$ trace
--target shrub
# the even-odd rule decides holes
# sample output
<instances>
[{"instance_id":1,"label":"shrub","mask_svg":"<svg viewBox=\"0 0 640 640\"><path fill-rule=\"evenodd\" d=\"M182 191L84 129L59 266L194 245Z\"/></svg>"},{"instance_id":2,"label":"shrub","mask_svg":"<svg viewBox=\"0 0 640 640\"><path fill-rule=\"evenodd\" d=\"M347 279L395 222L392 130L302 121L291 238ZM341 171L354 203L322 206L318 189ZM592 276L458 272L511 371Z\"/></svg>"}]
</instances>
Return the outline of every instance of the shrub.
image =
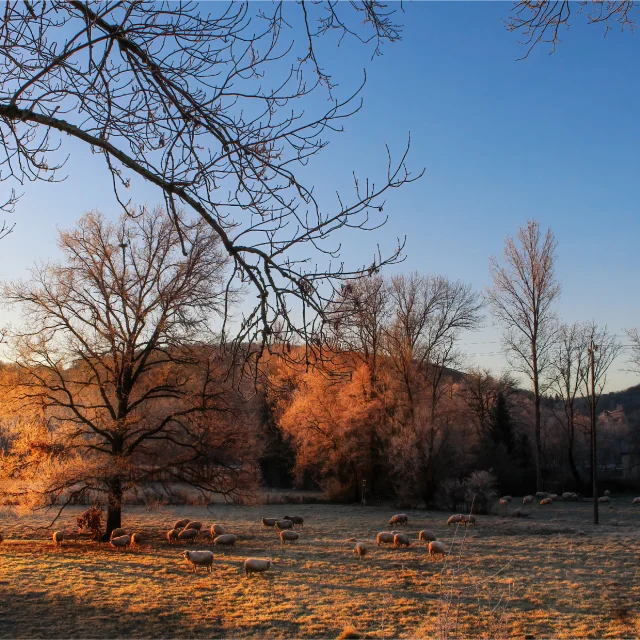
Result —
<instances>
[{"instance_id":1,"label":"shrub","mask_svg":"<svg viewBox=\"0 0 640 640\"><path fill-rule=\"evenodd\" d=\"M93 540L98 540L101 534L104 511L100 505L94 505L77 517L77 522L78 528L82 531L89 531Z\"/></svg>"},{"instance_id":2,"label":"shrub","mask_svg":"<svg viewBox=\"0 0 640 640\"><path fill-rule=\"evenodd\" d=\"M464 481L465 491L466 509L470 509L473 504L473 513L484 514L489 513L489 508L497 496L497 479L491 470L487 471L482 470L480 471L476 470Z\"/></svg>"}]
</instances>

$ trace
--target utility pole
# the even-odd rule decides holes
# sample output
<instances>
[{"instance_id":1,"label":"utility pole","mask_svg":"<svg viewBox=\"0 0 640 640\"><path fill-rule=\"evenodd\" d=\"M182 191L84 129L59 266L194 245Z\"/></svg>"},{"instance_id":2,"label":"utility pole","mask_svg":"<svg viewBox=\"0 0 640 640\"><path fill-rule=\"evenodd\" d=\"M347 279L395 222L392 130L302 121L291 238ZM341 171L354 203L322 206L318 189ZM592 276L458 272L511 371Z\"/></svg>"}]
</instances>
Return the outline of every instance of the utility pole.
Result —
<instances>
[{"instance_id":1,"label":"utility pole","mask_svg":"<svg viewBox=\"0 0 640 640\"><path fill-rule=\"evenodd\" d=\"M597 465L597 443L596 424L595 371L595 352L599 347L593 343L593 337L591 337L588 350L591 380L590 383L590 393L591 397L590 408L591 436L591 453L592 475L592 486L594 510L594 524L599 524L599 515Z\"/></svg>"}]
</instances>

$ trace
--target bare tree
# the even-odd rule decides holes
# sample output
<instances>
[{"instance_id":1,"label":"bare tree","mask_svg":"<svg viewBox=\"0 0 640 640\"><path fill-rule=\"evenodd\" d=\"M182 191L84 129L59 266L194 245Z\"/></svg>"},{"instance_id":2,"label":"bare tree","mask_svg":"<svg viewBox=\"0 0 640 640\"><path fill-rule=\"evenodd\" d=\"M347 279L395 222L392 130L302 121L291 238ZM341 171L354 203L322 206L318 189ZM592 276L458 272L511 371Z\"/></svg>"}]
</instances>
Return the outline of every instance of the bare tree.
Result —
<instances>
[{"instance_id":1,"label":"bare tree","mask_svg":"<svg viewBox=\"0 0 640 640\"><path fill-rule=\"evenodd\" d=\"M486 289L486 297L494 316L505 325L504 343L511 365L531 381L533 388L535 408L536 473L537 490L542 490L542 456L540 408L541 398L550 383L549 377L552 352L556 331L556 321L552 305L560 293L560 286L555 277L554 263L557 244L550 228L542 238L538 221L530 220L525 227L521 227L518 232L517 241L510 237L506 238L502 266L494 256L490 260L490 271L494 285Z\"/></svg>"},{"instance_id":2,"label":"bare tree","mask_svg":"<svg viewBox=\"0 0 640 640\"><path fill-rule=\"evenodd\" d=\"M70 136L103 156L118 200L127 212L134 210L125 193L134 177L158 187L186 252L189 238L180 208L206 221L219 239L219 247L230 257L229 287L242 283L251 289L253 305L239 324L238 343L259 339L261 345L269 345L276 323L280 328L278 340L302 339L308 345L336 284L398 260L402 243L388 255L372 254L372 265L348 267L339 260L340 246L332 241L339 229L371 230L384 224L384 194L412 180L405 164L409 144L394 163L389 152L385 178L378 183L354 177L354 195L348 199L336 194L334 206L317 201L313 185L304 182L299 171L328 144L327 134L342 131L342 122L360 109L359 89L338 99L330 74L323 66L317 42L353 36L379 54L384 43L399 40L400 32L385 4L376 1L350 2L253 4L249 3L150 3L137 0L92 2L56 0L40 3L6 2L0 30L0 161L2 179L54 181L62 178L63 157L58 153Z\"/></svg>"},{"instance_id":3,"label":"bare tree","mask_svg":"<svg viewBox=\"0 0 640 640\"><path fill-rule=\"evenodd\" d=\"M627 334L631 342L631 352L630 363L635 371L640 372L640 333L637 328L627 330Z\"/></svg>"},{"instance_id":4,"label":"bare tree","mask_svg":"<svg viewBox=\"0 0 640 640\"><path fill-rule=\"evenodd\" d=\"M562 31L572 26L572 17L577 21L583 21L590 25L597 24L605 25L605 36L612 27L633 32L636 25L637 4L630 0L608 0L600 2L591 2L587 0L570 1L565 0L546 2L542 1L520 0L511 8L511 14L506 23L508 29L523 34L527 49L526 58L536 46L542 44L549 44L553 53L559 44Z\"/></svg>"},{"instance_id":5,"label":"bare tree","mask_svg":"<svg viewBox=\"0 0 640 640\"><path fill-rule=\"evenodd\" d=\"M65 262L36 267L29 282L7 285L4 297L23 308L25 329L14 337L21 378L13 383L20 410L31 409L37 419L32 433L26 428L20 435L22 446L1 460L2 493L35 501L34 506L66 505L88 494L108 496L107 535L121 524L121 501L126 490L159 482L168 493L179 483L187 483L206 496L215 493L227 496L247 494L255 482L252 454L259 453L236 395L220 382L226 366L219 350L210 347L212 318L224 313L226 257L214 232L203 221L181 231L188 236L188 253L183 257L178 230L160 209L133 218L123 215L119 223L108 223L100 213L86 214L74 230L60 233L59 244Z\"/></svg>"},{"instance_id":6,"label":"bare tree","mask_svg":"<svg viewBox=\"0 0 640 640\"><path fill-rule=\"evenodd\" d=\"M566 441L568 462L576 483L578 492L583 490L583 482L574 458L574 452L576 421L576 402L584 391L584 386L588 371L588 353L590 333L590 326L582 323L575 323L571 325L562 324L559 329L557 343L554 349L555 354L552 363L553 389L562 400L564 418L559 421L565 427L567 439Z\"/></svg>"}]
</instances>

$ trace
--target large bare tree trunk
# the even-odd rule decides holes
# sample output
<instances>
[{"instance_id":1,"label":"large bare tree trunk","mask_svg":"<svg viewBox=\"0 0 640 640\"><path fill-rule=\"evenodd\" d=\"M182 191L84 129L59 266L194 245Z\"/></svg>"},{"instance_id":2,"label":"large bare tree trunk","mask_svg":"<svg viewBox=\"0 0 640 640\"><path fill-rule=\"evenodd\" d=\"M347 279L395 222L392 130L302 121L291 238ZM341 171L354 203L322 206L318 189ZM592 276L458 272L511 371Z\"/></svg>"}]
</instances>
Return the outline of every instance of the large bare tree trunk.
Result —
<instances>
[{"instance_id":1,"label":"large bare tree trunk","mask_svg":"<svg viewBox=\"0 0 640 640\"><path fill-rule=\"evenodd\" d=\"M122 493L123 495L121 480L118 476L109 480L109 490L107 512L107 516L106 531L101 541L108 541L113 530L121 527Z\"/></svg>"}]
</instances>

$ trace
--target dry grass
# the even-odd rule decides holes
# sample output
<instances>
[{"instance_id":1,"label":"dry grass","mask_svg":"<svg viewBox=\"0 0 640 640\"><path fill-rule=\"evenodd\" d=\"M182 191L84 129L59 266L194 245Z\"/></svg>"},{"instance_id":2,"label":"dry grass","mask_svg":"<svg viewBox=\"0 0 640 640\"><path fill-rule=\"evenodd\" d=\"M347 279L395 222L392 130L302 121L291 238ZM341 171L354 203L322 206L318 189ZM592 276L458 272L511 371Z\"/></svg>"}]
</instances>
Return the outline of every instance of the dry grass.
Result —
<instances>
[{"instance_id":1,"label":"dry grass","mask_svg":"<svg viewBox=\"0 0 640 640\"><path fill-rule=\"evenodd\" d=\"M525 520L496 516L479 517L479 526L468 530L462 554L459 547L465 531L446 527L447 513L411 512L408 531L415 542L407 551L375 546L375 534L388 529L389 509L318 505L244 507L218 506L211 513L199 507L176 507L147 512L142 508L130 508L125 515L124 527L145 532L149 543L138 550L120 552L76 536L57 549L47 538L48 532L29 528L45 523L44 518L17 518L3 512L0 525L6 539L0 546L0 637L219 637L226 636L295 637L442 637L450 636L631 637L640 635L640 570L638 540L640 509L631 507L629 499L618 498L601 510L601 527L590 525L590 505L572 503L530 508L531 517ZM241 537L236 548L217 555L213 575L193 575L179 555L182 548L210 548L210 541L169 546L160 535L178 518L187 516L207 523L222 522ZM306 517L302 540L282 550L276 532L258 525L260 515L281 517L289 510ZM453 547L447 560L430 561L425 546L418 545L417 532L426 527ZM266 577L244 578L241 563L248 556L273 557L276 566ZM368 542L369 554L361 563L353 553L352 537ZM73 532L76 512L71 509L56 526Z\"/></svg>"}]
</instances>

